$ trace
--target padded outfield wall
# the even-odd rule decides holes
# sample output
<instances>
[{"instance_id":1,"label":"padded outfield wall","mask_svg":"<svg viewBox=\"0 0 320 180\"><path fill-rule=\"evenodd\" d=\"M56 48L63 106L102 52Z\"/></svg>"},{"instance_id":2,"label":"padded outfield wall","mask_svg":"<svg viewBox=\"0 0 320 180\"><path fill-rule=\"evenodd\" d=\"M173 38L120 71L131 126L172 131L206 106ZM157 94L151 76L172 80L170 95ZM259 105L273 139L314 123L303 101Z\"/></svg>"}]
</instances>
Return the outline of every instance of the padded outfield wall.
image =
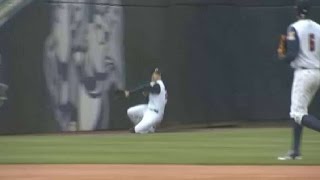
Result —
<instances>
[{"instance_id":1,"label":"padded outfield wall","mask_svg":"<svg viewBox=\"0 0 320 180\"><path fill-rule=\"evenodd\" d=\"M295 18L292 0L138 0L98 0L94 1L76 0L35 0L16 14L0 27L0 51L3 64L5 68L1 78L9 87L8 95L9 99L0 111L0 133L47 132L66 131L72 129L91 130L127 128L131 126L126 117L126 108L134 104L143 102L143 97L135 97L129 100L113 97L113 90L126 87L130 88L149 80L149 74L152 68L157 66L162 69L169 94L169 98L164 123L168 126L174 124L207 123L248 120L257 121L284 120L288 117L292 72L287 65L277 61L275 54L280 33L284 33L287 27ZM313 19L320 22L320 3L315 0L315 6L312 12ZM320 108L320 104L315 101L310 111L315 111Z\"/></svg>"}]
</instances>

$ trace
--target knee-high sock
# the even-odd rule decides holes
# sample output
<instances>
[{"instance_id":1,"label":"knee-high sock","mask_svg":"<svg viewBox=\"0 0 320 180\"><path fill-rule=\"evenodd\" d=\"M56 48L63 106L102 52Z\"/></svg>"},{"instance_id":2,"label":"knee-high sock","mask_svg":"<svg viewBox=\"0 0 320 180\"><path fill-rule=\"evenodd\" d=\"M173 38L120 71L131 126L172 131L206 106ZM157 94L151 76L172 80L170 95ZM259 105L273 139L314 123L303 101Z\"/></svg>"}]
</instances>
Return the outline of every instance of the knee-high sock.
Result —
<instances>
[{"instance_id":1,"label":"knee-high sock","mask_svg":"<svg viewBox=\"0 0 320 180\"><path fill-rule=\"evenodd\" d=\"M293 150L295 154L300 154L300 147L302 135L303 127L294 121L293 122L293 135L292 150Z\"/></svg>"},{"instance_id":2,"label":"knee-high sock","mask_svg":"<svg viewBox=\"0 0 320 180\"><path fill-rule=\"evenodd\" d=\"M320 120L319 120L315 117L311 115L307 115L303 116L301 123L305 126L316 131L320 132Z\"/></svg>"}]
</instances>

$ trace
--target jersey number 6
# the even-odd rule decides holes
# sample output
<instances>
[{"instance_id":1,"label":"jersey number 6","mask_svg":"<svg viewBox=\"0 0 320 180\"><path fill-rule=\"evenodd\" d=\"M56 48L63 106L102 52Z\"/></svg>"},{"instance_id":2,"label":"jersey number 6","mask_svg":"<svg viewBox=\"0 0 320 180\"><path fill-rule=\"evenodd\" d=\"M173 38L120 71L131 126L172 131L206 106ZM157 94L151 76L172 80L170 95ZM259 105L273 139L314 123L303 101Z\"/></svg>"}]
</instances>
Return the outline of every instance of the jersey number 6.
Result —
<instances>
[{"instance_id":1,"label":"jersey number 6","mask_svg":"<svg viewBox=\"0 0 320 180\"><path fill-rule=\"evenodd\" d=\"M316 51L315 50L315 36L312 32L310 35L309 33L309 50L312 52Z\"/></svg>"}]
</instances>

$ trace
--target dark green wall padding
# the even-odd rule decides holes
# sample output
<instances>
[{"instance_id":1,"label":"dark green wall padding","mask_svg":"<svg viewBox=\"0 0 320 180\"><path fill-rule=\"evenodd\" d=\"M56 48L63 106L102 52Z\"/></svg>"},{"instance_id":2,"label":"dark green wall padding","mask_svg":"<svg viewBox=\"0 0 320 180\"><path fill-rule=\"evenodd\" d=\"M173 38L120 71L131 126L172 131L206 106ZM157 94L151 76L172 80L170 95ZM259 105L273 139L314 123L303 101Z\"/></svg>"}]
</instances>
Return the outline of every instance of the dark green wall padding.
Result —
<instances>
[{"instance_id":1,"label":"dark green wall padding","mask_svg":"<svg viewBox=\"0 0 320 180\"><path fill-rule=\"evenodd\" d=\"M288 119L292 73L288 65L277 61L276 50L280 34L285 32L288 25L294 21L295 17L292 0L163 0L126 0L113 4L101 1L100 6L111 5L118 5L124 7L126 76L127 87L132 87L144 81L149 80L150 69L157 66L162 69L169 96L164 124L213 123L223 121L256 120L279 120ZM1 109L0 133L26 133L53 132L57 131L57 126L53 119L48 102L42 68L43 47L44 41L49 32L49 14L52 3L73 3L72 0L41 1L36 0L4 25L0 30L0 50L4 59L7 59L7 81L10 87L9 94L10 101ZM126 108L139 102L138 98L129 101L113 99L111 105L112 129L128 128L130 125L126 118ZM312 18L320 23L320 2L314 0L315 6L312 12ZM315 101L311 108L312 112L320 108L320 104Z\"/></svg>"}]
</instances>

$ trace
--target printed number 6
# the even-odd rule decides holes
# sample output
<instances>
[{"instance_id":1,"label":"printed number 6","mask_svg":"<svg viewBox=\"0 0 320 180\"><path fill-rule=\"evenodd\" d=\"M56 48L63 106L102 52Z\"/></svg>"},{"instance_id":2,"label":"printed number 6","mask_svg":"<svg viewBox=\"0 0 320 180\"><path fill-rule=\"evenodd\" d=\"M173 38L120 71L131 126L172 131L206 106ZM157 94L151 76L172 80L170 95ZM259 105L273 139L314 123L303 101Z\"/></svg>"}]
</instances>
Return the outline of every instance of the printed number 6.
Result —
<instances>
[{"instance_id":1,"label":"printed number 6","mask_svg":"<svg viewBox=\"0 0 320 180\"><path fill-rule=\"evenodd\" d=\"M316 51L315 50L315 36L312 32L310 35L309 33L309 50L312 52Z\"/></svg>"}]
</instances>

